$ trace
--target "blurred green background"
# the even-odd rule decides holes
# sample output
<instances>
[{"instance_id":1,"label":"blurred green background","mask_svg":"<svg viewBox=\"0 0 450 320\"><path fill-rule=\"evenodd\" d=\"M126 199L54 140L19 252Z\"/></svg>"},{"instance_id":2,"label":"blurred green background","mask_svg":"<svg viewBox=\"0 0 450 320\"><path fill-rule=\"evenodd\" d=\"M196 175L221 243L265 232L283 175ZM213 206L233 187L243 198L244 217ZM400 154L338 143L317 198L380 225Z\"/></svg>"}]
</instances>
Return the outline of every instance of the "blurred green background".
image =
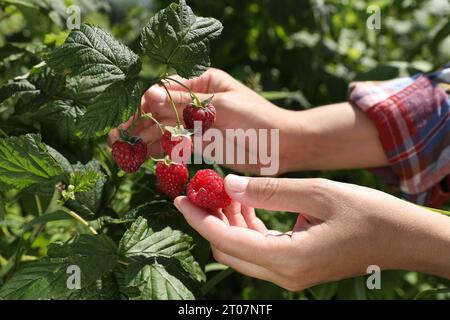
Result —
<instances>
[{"instance_id":1,"label":"blurred green background","mask_svg":"<svg viewBox=\"0 0 450 320\"><path fill-rule=\"evenodd\" d=\"M385 1L348 0L344 1L270 0L189 0L189 4L197 15L212 16L222 21L225 28L221 38L213 44L211 52L213 66L227 71L280 106L293 109L302 109L346 100L348 83L357 80L381 80L431 71L450 61L450 2L443 0L415 1L411 0ZM0 84L14 76L25 73L39 61L34 54L40 50L42 41L49 46L61 44L67 35L66 20L68 7L73 4L81 8L81 21L99 25L136 51L139 49L139 32L155 11L167 6L170 1L134 0L121 1L57 0L0 0ZM312 288L300 293L290 293L268 283L236 274L231 274L210 291L207 297L213 299L267 299L413 299L422 291L449 287L450 281L412 272L389 271L382 274L382 290L366 290L364 276ZM301 177L324 177L386 190L375 176L364 170L326 172L306 172L290 175ZM291 214L260 211L260 215L273 229L288 230L293 222ZM367 12L368 5L377 5L381 11L381 30L367 29L366 22L371 14ZM160 72L146 60L143 77L150 79ZM450 293L429 291L423 298L438 299L450 299ZM0 248L9 242L0 238ZM26 51L14 49L18 47L26 48Z\"/></svg>"}]
</instances>

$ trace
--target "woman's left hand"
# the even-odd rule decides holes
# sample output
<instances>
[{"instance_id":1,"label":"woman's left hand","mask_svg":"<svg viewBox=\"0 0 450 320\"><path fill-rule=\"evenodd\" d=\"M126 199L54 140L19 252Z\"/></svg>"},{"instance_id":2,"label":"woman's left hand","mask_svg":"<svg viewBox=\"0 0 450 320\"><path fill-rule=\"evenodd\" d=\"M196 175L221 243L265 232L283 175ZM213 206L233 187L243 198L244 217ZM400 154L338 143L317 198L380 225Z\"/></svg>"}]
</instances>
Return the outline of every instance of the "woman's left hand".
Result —
<instances>
[{"instance_id":1,"label":"woman's left hand","mask_svg":"<svg viewBox=\"0 0 450 320\"><path fill-rule=\"evenodd\" d=\"M296 291L318 284L358 275L365 274L369 266L376 265L383 269L400 269L420 271L450 278L450 218L438 214L373 189L321 179L299 179L249 178L230 175L225 178L226 191L234 200L230 207L210 212L195 206L185 197L175 198L175 205L182 212L188 223L210 242L216 260L244 274L269 281L289 290ZM256 215L253 208L259 208L300 213L291 232L284 233L269 231Z\"/></svg>"}]
</instances>

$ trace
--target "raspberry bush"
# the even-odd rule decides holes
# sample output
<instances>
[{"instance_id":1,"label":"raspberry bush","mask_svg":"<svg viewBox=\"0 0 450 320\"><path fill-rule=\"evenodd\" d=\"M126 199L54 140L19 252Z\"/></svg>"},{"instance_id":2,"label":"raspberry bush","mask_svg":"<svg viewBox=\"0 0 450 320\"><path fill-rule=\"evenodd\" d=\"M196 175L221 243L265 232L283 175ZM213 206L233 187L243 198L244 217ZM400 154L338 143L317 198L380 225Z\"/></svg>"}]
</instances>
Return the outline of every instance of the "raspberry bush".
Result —
<instances>
[{"instance_id":1,"label":"raspberry bush","mask_svg":"<svg viewBox=\"0 0 450 320\"><path fill-rule=\"evenodd\" d=\"M133 117L133 126L143 119L153 119L152 115L140 112L141 95L154 83L165 87L173 72L186 79L200 76L210 66L209 43L220 35L223 26L217 19L196 17L184 0L180 0L153 16L140 34L141 55L137 54L97 26L85 24L74 30L61 43L39 44L29 52L36 64L24 76L17 75L0 88L0 103L11 112L2 120L0 148L0 221L4 218L5 209L19 211L22 220L1 225L2 231L11 235L10 251L1 253L2 262L0 289L0 299L191 299L201 297L211 285L206 283L205 264L209 256L207 245L186 223L172 205L171 198L183 193L189 174L186 164L171 162L171 151L181 141L191 139L180 118L176 127L170 128L158 123L167 138L163 146L167 153L164 159L147 159L147 147L128 130L121 130L121 139L110 149L106 143L106 136L110 130ZM143 83L139 75L143 68L143 58L164 71L151 83ZM212 101L202 102L192 92L194 110L185 112L190 119L202 119L201 113ZM216 116L207 107L206 125L211 126ZM80 270L80 284L71 278L74 266ZM189 147L185 153L182 157L190 156ZM218 175L215 182L223 185ZM191 177L196 169L191 166ZM16 124L8 126L2 122Z\"/></svg>"}]
</instances>

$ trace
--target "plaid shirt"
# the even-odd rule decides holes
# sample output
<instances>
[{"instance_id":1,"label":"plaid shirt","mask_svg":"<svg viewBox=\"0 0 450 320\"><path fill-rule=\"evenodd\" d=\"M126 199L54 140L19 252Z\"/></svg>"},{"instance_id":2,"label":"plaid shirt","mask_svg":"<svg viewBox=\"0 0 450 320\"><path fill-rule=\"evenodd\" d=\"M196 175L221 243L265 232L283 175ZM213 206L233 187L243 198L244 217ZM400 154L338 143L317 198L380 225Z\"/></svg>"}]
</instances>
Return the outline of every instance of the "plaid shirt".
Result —
<instances>
[{"instance_id":1,"label":"plaid shirt","mask_svg":"<svg viewBox=\"0 0 450 320\"><path fill-rule=\"evenodd\" d=\"M450 197L450 130L450 99L446 92L449 88L450 78L450 65L434 73L379 82L355 82L350 85L349 96L350 103L364 111L374 123L378 131L380 140L390 163L390 167L376 168L372 170L379 175L390 185L398 188L403 198L424 205L437 208L441 207Z\"/></svg>"}]
</instances>

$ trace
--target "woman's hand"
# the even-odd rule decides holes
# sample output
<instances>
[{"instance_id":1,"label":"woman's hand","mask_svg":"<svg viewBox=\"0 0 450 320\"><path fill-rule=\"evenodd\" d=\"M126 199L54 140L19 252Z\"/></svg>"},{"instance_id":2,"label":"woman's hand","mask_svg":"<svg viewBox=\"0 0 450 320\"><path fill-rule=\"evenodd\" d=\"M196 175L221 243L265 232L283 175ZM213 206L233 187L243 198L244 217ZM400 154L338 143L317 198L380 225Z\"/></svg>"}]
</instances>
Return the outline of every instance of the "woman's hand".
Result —
<instances>
[{"instance_id":1,"label":"woman's hand","mask_svg":"<svg viewBox=\"0 0 450 320\"><path fill-rule=\"evenodd\" d=\"M217 111L217 119L214 126L224 134L226 129L280 129L280 155L286 154L287 144L292 131L298 127L291 120L294 112L277 107L223 71L216 69L210 69L200 77L190 80L173 77L180 81L190 88L203 100L215 95L212 102ZM144 94L141 107L143 112L152 114L161 124L173 126L176 124L176 117L166 93L162 87L154 85ZM152 120L146 120L135 128L134 134L142 138L145 143L149 144L150 155L155 156L163 154L159 141L162 133ZM174 82L170 82L167 86L172 97L178 107L178 112L181 118L184 107L193 101L185 88ZM260 164L226 165L231 168L242 172L259 173ZM115 129L109 134L109 142L111 146L119 137L119 130ZM124 130L131 126L131 120L121 126Z\"/></svg>"},{"instance_id":2,"label":"woman's hand","mask_svg":"<svg viewBox=\"0 0 450 320\"><path fill-rule=\"evenodd\" d=\"M290 111L276 106L223 71L216 69L210 69L200 77L190 80L173 77L190 87L202 100L214 95L213 103L217 111L217 119L214 127L224 133L228 129L279 129L279 145L278 174L292 171L374 167L388 164L375 127L365 113L347 103L342 103L319 107L303 111ZM175 115L165 91L162 87L154 85L143 95L141 108L144 113L151 113L160 123L172 126L176 124ZM162 155L162 149L159 141L161 136L160 130L153 121L147 120L142 122L133 130L133 134L142 138L149 146L149 155L156 156ZM167 86L177 106L180 116L185 105L191 103L191 96L184 87L174 82L169 82ZM260 174L262 166L258 158L258 163L231 164L224 165L239 172ZM119 131L115 129L110 132L108 141L111 146L119 137ZM248 160L248 143L244 146L234 146L244 151ZM132 119L120 126L124 129L129 129ZM226 156L225 147L222 154ZM269 151L272 146L266 146Z\"/></svg>"},{"instance_id":3,"label":"woman's hand","mask_svg":"<svg viewBox=\"0 0 450 320\"><path fill-rule=\"evenodd\" d=\"M358 275L365 274L368 266L376 265L383 269L402 269L419 271L450 278L450 218L440 215L381 192L363 187L320 179L295 179L249 178L228 175L225 180L225 188L235 202L223 210L210 213L194 205L185 197L175 198L175 205L182 212L189 224L211 243L214 257L219 261L246 275L270 281L290 290L296 291L318 284ZM253 207L300 213L291 232L281 233L268 230L255 214Z\"/></svg>"}]
</instances>

